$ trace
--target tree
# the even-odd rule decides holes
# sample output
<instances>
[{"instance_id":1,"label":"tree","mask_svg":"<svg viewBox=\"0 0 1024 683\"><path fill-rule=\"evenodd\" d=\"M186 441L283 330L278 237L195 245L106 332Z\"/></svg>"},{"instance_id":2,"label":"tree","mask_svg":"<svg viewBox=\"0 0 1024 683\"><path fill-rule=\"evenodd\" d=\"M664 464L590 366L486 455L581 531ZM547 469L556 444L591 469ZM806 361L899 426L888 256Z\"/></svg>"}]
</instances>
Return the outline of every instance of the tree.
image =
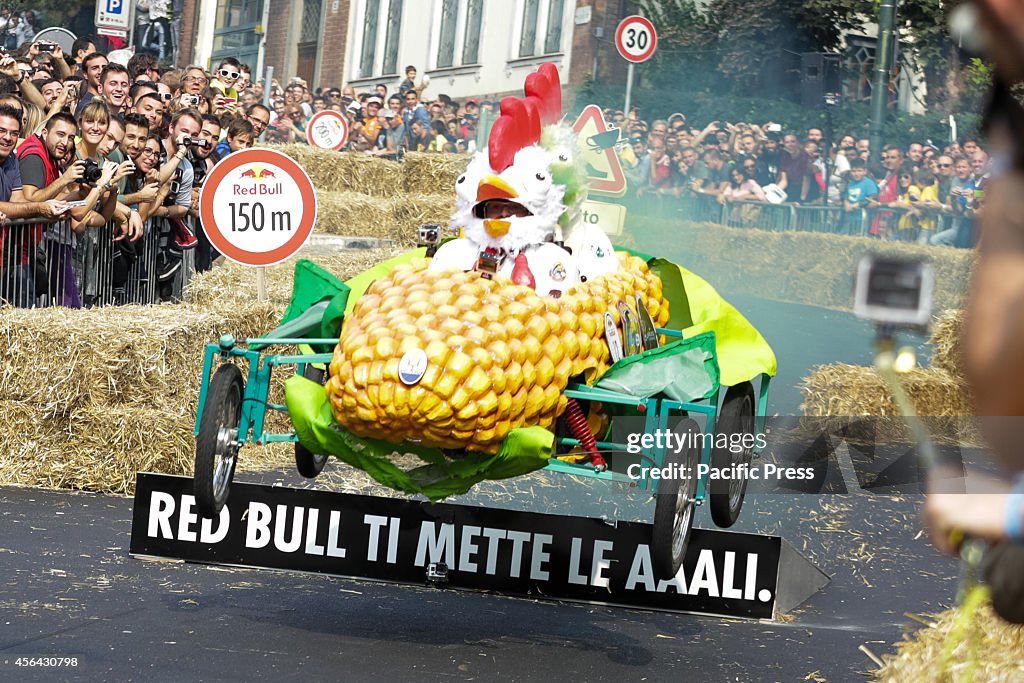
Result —
<instances>
[{"instance_id":1,"label":"tree","mask_svg":"<svg viewBox=\"0 0 1024 683\"><path fill-rule=\"evenodd\" d=\"M786 89L795 89L799 81L791 71L794 65L794 55L803 52L820 52L832 50L839 46L843 33L859 26L864 18L865 3L861 0L712 0L699 4L693 0L645 0L638 3L642 12L654 21L665 49L662 58L653 64L651 79L668 79L669 73L679 77L680 54L709 73L701 88L747 95L760 90L783 96Z\"/></svg>"},{"instance_id":2,"label":"tree","mask_svg":"<svg viewBox=\"0 0 1024 683\"><path fill-rule=\"evenodd\" d=\"M958 113L967 109L978 109L981 105L979 93L987 90L987 83L979 83L979 78L985 80L988 69L986 64L969 61L958 47L958 37L949 35L949 18L954 9L967 0L901 0L897 8L897 17L901 30L901 36L909 48L906 55L911 66L920 70L923 74L927 89L925 102L930 111L937 113Z\"/></svg>"}]
</instances>

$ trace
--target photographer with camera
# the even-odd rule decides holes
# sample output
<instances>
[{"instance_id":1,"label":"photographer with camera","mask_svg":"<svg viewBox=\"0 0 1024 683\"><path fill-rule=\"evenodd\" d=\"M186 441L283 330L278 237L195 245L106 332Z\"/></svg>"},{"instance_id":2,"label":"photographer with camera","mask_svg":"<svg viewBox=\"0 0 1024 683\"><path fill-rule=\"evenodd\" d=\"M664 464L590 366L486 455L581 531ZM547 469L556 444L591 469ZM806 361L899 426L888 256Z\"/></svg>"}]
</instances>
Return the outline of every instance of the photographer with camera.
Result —
<instances>
[{"instance_id":1,"label":"photographer with camera","mask_svg":"<svg viewBox=\"0 0 1024 683\"><path fill-rule=\"evenodd\" d=\"M192 202L188 213L194 222L197 241L195 265L197 273L209 270L213 263L220 255L206 235L199 216L199 196L205 178L216 162L214 148L220 137L222 126L220 121L215 115L207 114L202 117L202 128L199 136L205 144L192 146L190 150L190 160L193 166L194 176L192 192Z\"/></svg>"},{"instance_id":2,"label":"photographer with camera","mask_svg":"<svg viewBox=\"0 0 1024 683\"><path fill-rule=\"evenodd\" d=\"M162 184L156 207L151 212L152 219L163 219L156 222L158 241L157 264L157 277L160 284L160 295L162 300L171 300L179 289L175 276L179 272L182 261L182 250L194 248L197 243L195 235L184 221L192 205L192 189L194 182L194 169L188 158L189 148L203 143L200 133L202 128L202 117L196 110L186 109L180 111L172 117L169 136L161 142L165 160L156 179Z\"/></svg>"}]
</instances>

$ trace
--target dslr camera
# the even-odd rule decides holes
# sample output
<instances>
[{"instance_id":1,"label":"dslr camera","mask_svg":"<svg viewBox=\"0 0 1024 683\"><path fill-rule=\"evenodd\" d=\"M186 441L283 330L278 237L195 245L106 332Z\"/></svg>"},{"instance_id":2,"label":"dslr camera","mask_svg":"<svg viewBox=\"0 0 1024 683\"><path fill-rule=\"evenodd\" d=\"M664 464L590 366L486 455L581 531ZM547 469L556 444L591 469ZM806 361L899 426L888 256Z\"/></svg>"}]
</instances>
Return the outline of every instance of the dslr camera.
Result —
<instances>
[{"instance_id":1,"label":"dslr camera","mask_svg":"<svg viewBox=\"0 0 1024 683\"><path fill-rule=\"evenodd\" d=\"M201 138L190 138L185 138L184 143L185 145L191 147L197 147L202 149L206 149L210 147L210 143L206 140Z\"/></svg>"},{"instance_id":2,"label":"dslr camera","mask_svg":"<svg viewBox=\"0 0 1024 683\"><path fill-rule=\"evenodd\" d=\"M86 158L83 162L84 170L83 168L82 181L85 183L94 185L102 176L102 170L98 162L91 158Z\"/></svg>"},{"instance_id":3,"label":"dslr camera","mask_svg":"<svg viewBox=\"0 0 1024 683\"><path fill-rule=\"evenodd\" d=\"M930 262L875 255L866 255L859 261L855 290L854 312L857 316L884 326L913 329L926 329L930 320L934 282L934 267Z\"/></svg>"}]
</instances>

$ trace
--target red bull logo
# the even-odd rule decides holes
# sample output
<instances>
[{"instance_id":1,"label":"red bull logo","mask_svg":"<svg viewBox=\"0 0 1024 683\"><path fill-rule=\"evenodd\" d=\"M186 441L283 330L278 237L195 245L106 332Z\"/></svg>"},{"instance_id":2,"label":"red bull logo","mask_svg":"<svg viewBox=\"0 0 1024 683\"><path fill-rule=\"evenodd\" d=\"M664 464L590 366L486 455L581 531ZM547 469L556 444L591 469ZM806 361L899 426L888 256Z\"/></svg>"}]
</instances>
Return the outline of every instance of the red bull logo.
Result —
<instances>
[{"instance_id":1,"label":"red bull logo","mask_svg":"<svg viewBox=\"0 0 1024 683\"><path fill-rule=\"evenodd\" d=\"M259 167L252 167L243 171L238 176L242 178L253 179L260 179L277 177L276 175L272 170Z\"/></svg>"},{"instance_id":2,"label":"red bull logo","mask_svg":"<svg viewBox=\"0 0 1024 683\"><path fill-rule=\"evenodd\" d=\"M271 184L266 182L256 182L244 186L235 182L233 189L236 195L278 195L283 194L282 183L276 182ZM269 169L255 166L239 172L239 178L251 181L265 181L276 176L275 172Z\"/></svg>"}]
</instances>

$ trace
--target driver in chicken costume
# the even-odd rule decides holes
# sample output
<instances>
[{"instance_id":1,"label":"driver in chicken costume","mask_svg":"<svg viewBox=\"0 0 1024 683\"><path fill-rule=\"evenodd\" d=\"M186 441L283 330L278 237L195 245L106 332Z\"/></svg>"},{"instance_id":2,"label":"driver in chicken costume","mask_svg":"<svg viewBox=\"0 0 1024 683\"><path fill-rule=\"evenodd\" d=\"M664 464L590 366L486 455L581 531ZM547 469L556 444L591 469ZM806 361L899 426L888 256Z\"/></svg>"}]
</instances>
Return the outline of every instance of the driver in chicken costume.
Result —
<instances>
[{"instance_id":1,"label":"driver in chicken costume","mask_svg":"<svg viewBox=\"0 0 1024 683\"><path fill-rule=\"evenodd\" d=\"M477 153L456 183L456 208L450 225L463 235L442 244L431 260L418 250L393 258L342 284L305 261L297 267L295 293L285 321L294 328L300 318L314 323L308 337L340 329L325 387L296 376L285 383L288 408L301 443L312 452L332 454L365 471L387 486L435 500L464 491L483 479L522 475L546 465L554 451L554 425L579 408L563 394L571 382L593 384L613 366L603 322L607 313L619 324L621 301L640 302L658 327L682 328L686 337L712 331L717 334L723 384L775 372L775 357L761 335L701 279L667 261L615 250L602 230L579 220L587 188L573 133L561 120L561 87L555 66L547 63L526 79L524 98L504 98L486 150ZM415 453L423 463L410 470L399 469L391 457L393 453ZM595 451L592 464L603 467L603 460ZM315 270L316 286L306 286Z\"/></svg>"}]
</instances>

